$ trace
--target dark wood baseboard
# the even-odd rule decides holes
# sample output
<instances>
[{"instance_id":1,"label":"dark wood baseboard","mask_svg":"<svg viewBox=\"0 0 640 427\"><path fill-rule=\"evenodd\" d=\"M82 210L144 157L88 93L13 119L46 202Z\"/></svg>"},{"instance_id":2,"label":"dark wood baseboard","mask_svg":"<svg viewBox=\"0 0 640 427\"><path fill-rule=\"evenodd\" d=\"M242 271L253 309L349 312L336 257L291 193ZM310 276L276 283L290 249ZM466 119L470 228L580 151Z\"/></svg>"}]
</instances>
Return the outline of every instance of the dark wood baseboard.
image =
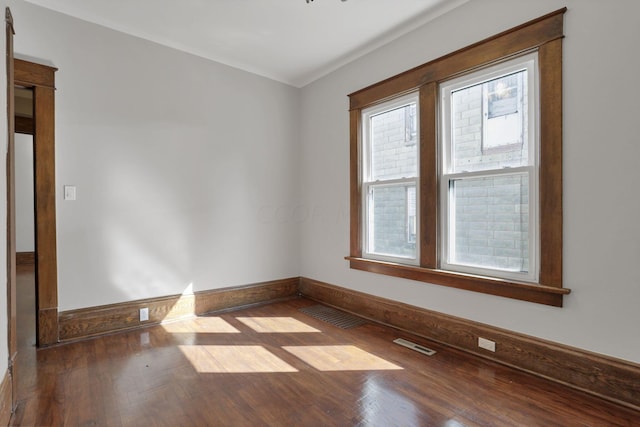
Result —
<instances>
[{"instance_id":1,"label":"dark wood baseboard","mask_svg":"<svg viewBox=\"0 0 640 427\"><path fill-rule=\"evenodd\" d=\"M16 265L34 265L35 263L35 252L17 252L16 255Z\"/></svg>"},{"instance_id":2,"label":"dark wood baseboard","mask_svg":"<svg viewBox=\"0 0 640 427\"><path fill-rule=\"evenodd\" d=\"M357 315L464 351L503 364L552 380L640 411L640 365L529 336L401 303L306 278L301 278L299 290L303 296ZM490 352L477 347L479 336L496 342L496 352Z\"/></svg>"},{"instance_id":3,"label":"dark wood baseboard","mask_svg":"<svg viewBox=\"0 0 640 427\"><path fill-rule=\"evenodd\" d=\"M12 413L12 377L9 371L7 370L0 384L0 425L5 426L9 425L10 420Z\"/></svg>"},{"instance_id":4,"label":"dark wood baseboard","mask_svg":"<svg viewBox=\"0 0 640 427\"><path fill-rule=\"evenodd\" d=\"M59 316L59 342L73 341L106 334L158 324L164 321L175 320L188 317L288 298L295 296L298 290L299 278L292 278L265 282L244 286L197 292L191 295L177 295L132 301L108 305L61 312ZM139 310L145 307L149 308L149 321L139 322Z\"/></svg>"}]
</instances>

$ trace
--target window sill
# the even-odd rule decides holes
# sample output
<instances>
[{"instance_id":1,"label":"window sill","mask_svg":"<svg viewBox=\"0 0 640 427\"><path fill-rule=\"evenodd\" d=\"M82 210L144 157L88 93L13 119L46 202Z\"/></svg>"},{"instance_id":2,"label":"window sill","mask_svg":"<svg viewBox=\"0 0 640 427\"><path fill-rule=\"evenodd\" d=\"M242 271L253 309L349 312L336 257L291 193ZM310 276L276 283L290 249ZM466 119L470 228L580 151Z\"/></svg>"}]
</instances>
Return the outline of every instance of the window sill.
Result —
<instances>
[{"instance_id":1,"label":"window sill","mask_svg":"<svg viewBox=\"0 0 640 427\"><path fill-rule=\"evenodd\" d=\"M531 302L553 306L562 307L563 301L563 296L570 293L570 289L541 285L521 283L457 273L445 272L445 271L381 261L348 256L344 258L350 262L350 268L364 271L409 279L439 285L457 288Z\"/></svg>"}]
</instances>

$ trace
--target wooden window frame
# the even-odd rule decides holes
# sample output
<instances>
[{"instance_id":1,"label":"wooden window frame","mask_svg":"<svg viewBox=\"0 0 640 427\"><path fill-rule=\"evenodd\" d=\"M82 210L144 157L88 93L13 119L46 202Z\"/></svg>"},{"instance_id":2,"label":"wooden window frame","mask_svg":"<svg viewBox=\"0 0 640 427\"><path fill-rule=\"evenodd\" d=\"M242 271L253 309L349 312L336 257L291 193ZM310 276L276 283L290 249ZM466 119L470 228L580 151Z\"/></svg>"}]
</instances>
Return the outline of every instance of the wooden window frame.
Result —
<instances>
[{"instance_id":1,"label":"wooden window frame","mask_svg":"<svg viewBox=\"0 0 640 427\"><path fill-rule=\"evenodd\" d=\"M564 295L569 294L570 290L562 287L562 49L564 13L567 9L563 8L449 54L350 94L350 254L347 258L351 268L366 271L553 306L561 307ZM538 283L524 283L508 280L439 270L438 257L438 133L438 83L528 52L538 52L540 140L539 169L539 199L540 251ZM364 109L416 90L419 94L420 129L419 204L420 261L418 266L362 258L362 236L361 127L361 113Z\"/></svg>"}]
</instances>

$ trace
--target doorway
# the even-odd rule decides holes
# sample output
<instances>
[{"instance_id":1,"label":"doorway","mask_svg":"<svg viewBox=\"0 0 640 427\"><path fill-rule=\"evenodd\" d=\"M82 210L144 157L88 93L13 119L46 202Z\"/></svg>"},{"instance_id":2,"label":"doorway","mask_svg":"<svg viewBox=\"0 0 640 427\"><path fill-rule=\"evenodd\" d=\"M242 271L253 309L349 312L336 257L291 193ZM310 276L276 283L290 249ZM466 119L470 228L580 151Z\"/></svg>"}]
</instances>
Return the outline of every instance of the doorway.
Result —
<instances>
[{"instance_id":1,"label":"doorway","mask_svg":"<svg viewBox=\"0 0 640 427\"><path fill-rule=\"evenodd\" d=\"M36 345L41 348L58 343L57 259L56 242L55 181L54 108L55 81L54 75L56 68L14 58L14 85L26 90L32 95L33 118L30 124L28 118L15 116L15 131L31 132L33 139L34 239L35 309ZM15 166L9 183L15 197ZM14 163L16 154L15 142L10 154ZM8 209L15 214L15 200ZM10 252L16 253L15 239Z\"/></svg>"},{"instance_id":2,"label":"doorway","mask_svg":"<svg viewBox=\"0 0 640 427\"><path fill-rule=\"evenodd\" d=\"M36 345L36 321L35 244L34 170L34 150L33 137L34 129L33 106L33 89L15 86L14 91L15 119L14 151L15 189L15 232L16 266L16 336L18 343L18 352Z\"/></svg>"}]
</instances>

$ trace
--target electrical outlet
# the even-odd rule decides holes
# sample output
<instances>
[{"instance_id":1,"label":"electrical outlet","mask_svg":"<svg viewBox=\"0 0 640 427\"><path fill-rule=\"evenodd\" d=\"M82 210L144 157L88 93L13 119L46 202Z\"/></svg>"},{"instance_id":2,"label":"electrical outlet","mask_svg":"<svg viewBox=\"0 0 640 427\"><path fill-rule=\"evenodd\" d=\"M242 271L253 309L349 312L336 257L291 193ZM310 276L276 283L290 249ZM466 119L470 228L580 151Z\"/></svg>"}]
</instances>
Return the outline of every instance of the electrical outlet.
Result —
<instances>
[{"instance_id":1,"label":"electrical outlet","mask_svg":"<svg viewBox=\"0 0 640 427\"><path fill-rule=\"evenodd\" d=\"M496 343L493 341L483 338L479 337L478 340L478 345L479 347L489 351L494 352L496 351Z\"/></svg>"},{"instance_id":2,"label":"electrical outlet","mask_svg":"<svg viewBox=\"0 0 640 427\"><path fill-rule=\"evenodd\" d=\"M141 308L139 311L139 319L141 322L144 321L148 321L149 319L149 309L147 308Z\"/></svg>"}]
</instances>

